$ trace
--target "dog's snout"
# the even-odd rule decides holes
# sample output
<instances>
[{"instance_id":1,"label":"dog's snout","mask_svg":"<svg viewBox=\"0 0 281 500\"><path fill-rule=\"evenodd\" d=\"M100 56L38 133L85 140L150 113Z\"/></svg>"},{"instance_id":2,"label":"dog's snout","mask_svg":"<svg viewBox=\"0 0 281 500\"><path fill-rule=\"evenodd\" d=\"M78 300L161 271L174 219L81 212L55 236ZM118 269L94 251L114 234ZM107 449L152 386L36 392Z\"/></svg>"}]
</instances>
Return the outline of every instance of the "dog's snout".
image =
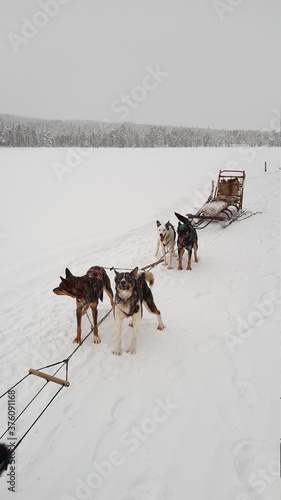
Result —
<instances>
[{"instance_id":1,"label":"dog's snout","mask_svg":"<svg viewBox=\"0 0 281 500\"><path fill-rule=\"evenodd\" d=\"M127 283L125 279L122 279L120 283L121 288L125 289L127 287Z\"/></svg>"}]
</instances>

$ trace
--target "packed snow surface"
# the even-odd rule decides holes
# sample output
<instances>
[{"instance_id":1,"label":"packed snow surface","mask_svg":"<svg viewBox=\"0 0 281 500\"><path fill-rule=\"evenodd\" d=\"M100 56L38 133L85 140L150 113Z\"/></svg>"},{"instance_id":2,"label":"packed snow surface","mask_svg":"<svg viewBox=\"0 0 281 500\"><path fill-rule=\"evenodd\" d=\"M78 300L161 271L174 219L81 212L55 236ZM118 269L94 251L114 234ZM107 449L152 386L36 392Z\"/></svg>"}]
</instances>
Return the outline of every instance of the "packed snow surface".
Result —
<instances>
[{"instance_id":1,"label":"packed snow surface","mask_svg":"<svg viewBox=\"0 0 281 500\"><path fill-rule=\"evenodd\" d=\"M102 343L95 345L90 335L69 361L69 387L64 387L17 448L14 466L0 477L0 497L7 498L14 486L19 500L257 500L279 499L279 415L280 237L280 149L109 149L86 150L44 149L0 149L0 214L1 394L28 373L29 368L40 368L66 359L78 345L72 343L76 333L75 301L69 297L56 296L51 290L58 285L66 267L76 275L83 275L93 265L105 266L114 288L114 272L110 268L140 268L154 262L157 236L156 220L178 224L174 213L194 213L207 201L213 179L216 183L219 169L231 168L245 170L244 210L252 217L235 222L225 229L218 222L198 231L199 263L192 262L192 271L186 271L186 252L182 271L177 270L177 259L173 257L173 270L160 264L153 269L154 279L153 294L166 326L165 331L157 331L157 319L144 310L135 356L127 353L132 333L127 321L122 324L122 356L113 356L114 320L112 312L98 328ZM6 431L14 407L17 416L46 382L31 374L8 395L0 399L0 434ZM17 443L60 387L50 382L16 422L15 436L5 434L0 440L10 444ZM111 309L107 295L99 306L99 320ZM90 323L84 315L82 338L90 332ZM56 376L66 378L64 365ZM53 375L60 365L44 370Z\"/></svg>"}]
</instances>

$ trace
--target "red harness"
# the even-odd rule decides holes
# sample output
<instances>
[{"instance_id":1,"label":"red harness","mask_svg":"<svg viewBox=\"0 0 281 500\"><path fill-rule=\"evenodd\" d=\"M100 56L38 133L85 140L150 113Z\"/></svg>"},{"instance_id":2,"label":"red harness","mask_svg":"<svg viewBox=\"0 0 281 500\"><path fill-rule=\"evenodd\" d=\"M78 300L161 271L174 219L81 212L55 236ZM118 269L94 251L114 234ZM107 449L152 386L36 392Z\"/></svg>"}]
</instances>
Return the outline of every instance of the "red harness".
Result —
<instances>
[{"instance_id":1,"label":"red harness","mask_svg":"<svg viewBox=\"0 0 281 500\"><path fill-rule=\"evenodd\" d=\"M87 272L86 274L90 276L88 277L93 277L98 279L103 282L103 270L101 269L96 269L93 267L91 267Z\"/></svg>"},{"instance_id":2,"label":"red harness","mask_svg":"<svg viewBox=\"0 0 281 500\"><path fill-rule=\"evenodd\" d=\"M122 311L128 318L132 316L133 316L133 315L135 312L135 307L134 310L130 313L126 313L122 308Z\"/></svg>"}]
</instances>

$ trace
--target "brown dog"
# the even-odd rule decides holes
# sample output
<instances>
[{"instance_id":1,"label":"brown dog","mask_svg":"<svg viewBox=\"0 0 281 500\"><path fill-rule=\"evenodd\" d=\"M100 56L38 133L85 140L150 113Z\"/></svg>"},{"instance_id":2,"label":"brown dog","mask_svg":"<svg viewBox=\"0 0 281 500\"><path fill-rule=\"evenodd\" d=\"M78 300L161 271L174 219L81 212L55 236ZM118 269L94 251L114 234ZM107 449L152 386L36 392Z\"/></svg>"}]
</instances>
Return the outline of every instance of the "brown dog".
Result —
<instances>
[{"instance_id":1,"label":"brown dog","mask_svg":"<svg viewBox=\"0 0 281 500\"><path fill-rule=\"evenodd\" d=\"M93 266L87 271L86 275L79 277L75 276L67 269L65 270L66 278L61 278L60 286L52 290L56 295L67 295L76 299L77 335L73 342L80 343L81 341L81 321L82 317L91 305L93 319L94 333L94 343L100 343L100 339L98 335L97 319L98 315L97 308L99 300L103 301L103 290L107 293L112 307L114 306L113 299L113 292L111 288L110 280L103 267Z\"/></svg>"}]
</instances>

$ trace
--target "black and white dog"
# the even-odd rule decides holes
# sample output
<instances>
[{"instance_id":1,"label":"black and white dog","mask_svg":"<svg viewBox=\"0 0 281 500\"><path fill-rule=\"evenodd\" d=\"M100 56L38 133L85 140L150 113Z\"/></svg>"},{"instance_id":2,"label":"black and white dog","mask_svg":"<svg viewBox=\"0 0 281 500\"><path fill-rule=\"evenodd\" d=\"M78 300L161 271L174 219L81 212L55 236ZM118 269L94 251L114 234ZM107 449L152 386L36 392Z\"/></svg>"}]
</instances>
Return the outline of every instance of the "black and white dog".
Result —
<instances>
[{"instance_id":1,"label":"black and white dog","mask_svg":"<svg viewBox=\"0 0 281 500\"><path fill-rule=\"evenodd\" d=\"M191 270L191 262L192 250L194 250L194 256L195 262L198 262L197 254L198 246L198 238L196 230L192 225L189 219L175 212L176 216L179 220L177 231L178 236L177 240L178 254L178 269L182 271L182 259L185 249L188 251L188 255L187 270Z\"/></svg>"},{"instance_id":2,"label":"black and white dog","mask_svg":"<svg viewBox=\"0 0 281 500\"><path fill-rule=\"evenodd\" d=\"M158 237L156 251L155 256L157 256L159 249L161 243L162 254L164 259L164 265L168 265L168 269L172 269L172 259L174 252L176 234L175 230L169 220L166 224L161 224L157 219L156 223L157 225ZM166 248L167 246L168 263L166 257Z\"/></svg>"},{"instance_id":3,"label":"black and white dog","mask_svg":"<svg viewBox=\"0 0 281 500\"><path fill-rule=\"evenodd\" d=\"M151 272L143 272L139 274L137 266L133 271L121 273L115 271L116 294L114 304L114 314L116 330L115 346L113 352L114 354L119 355L121 354L121 333L122 323L125 318L131 318L130 326L133 326L133 335L129 351L132 355L136 353L136 345L139 326L142 316L142 304L144 303L148 311L155 314L158 320L158 329L161 330L165 329L160 312L156 306L150 289L146 282L147 282L152 286L154 282L154 278Z\"/></svg>"}]
</instances>

